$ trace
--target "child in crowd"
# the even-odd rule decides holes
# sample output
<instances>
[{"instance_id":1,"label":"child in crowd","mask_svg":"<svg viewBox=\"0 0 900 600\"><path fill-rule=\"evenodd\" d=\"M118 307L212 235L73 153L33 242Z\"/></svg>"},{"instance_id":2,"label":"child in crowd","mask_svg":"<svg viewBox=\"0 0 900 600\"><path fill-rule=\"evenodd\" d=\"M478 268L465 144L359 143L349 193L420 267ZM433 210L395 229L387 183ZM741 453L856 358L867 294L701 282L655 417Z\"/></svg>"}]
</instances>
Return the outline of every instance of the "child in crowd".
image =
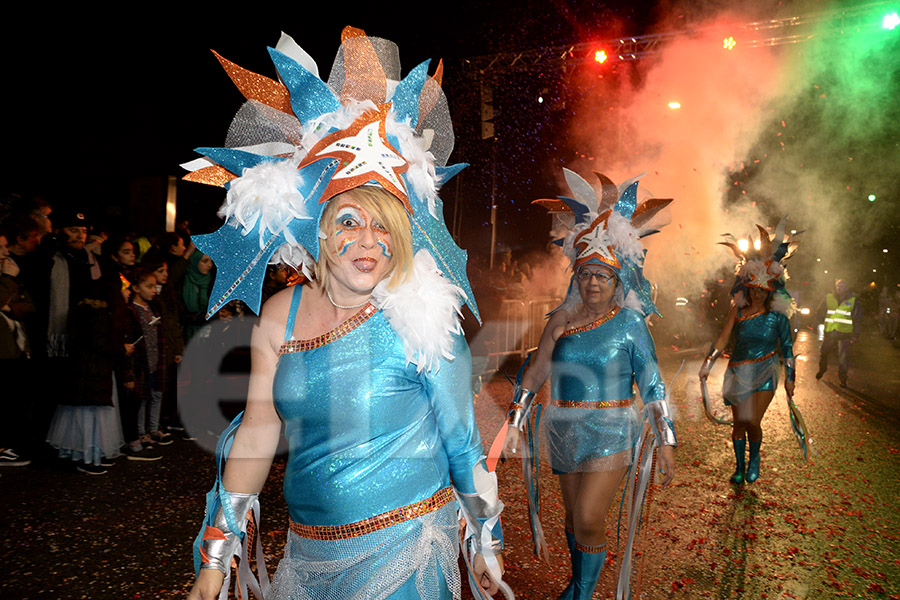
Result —
<instances>
[{"instance_id":1,"label":"child in crowd","mask_svg":"<svg viewBox=\"0 0 900 600\"><path fill-rule=\"evenodd\" d=\"M140 402L138 413L138 432L144 445L153 444L168 445L174 442L172 436L160 429L160 416L165 374L165 332L160 311L155 301L157 294L157 279L153 273L141 268L132 277L132 286L131 311L140 325L141 335L133 344L135 349L133 357L134 391Z\"/></svg>"}]
</instances>

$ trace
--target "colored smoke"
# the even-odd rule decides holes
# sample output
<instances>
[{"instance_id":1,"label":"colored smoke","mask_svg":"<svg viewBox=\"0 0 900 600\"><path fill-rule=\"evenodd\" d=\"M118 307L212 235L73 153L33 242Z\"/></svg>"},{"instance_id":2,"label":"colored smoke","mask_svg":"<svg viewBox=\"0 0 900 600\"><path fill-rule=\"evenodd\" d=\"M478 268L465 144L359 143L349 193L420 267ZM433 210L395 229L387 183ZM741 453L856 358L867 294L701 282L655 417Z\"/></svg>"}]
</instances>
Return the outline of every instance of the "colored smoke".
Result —
<instances>
[{"instance_id":1,"label":"colored smoke","mask_svg":"<svg viewBox=\"0 0 900 600\"><path fill-rule=\"evenodd\" d=\"M755 48L740 44L750 34L738 24L826 12L836 7L820 3L767 6L756 2L726 9L709 2L703 15L692 1L689 8L672 5L662 10L654 32L682 32L653 58L619 63L616 74L601 75L598 69L579 69L571 84L586 89L572 115L569 134L584 157L568 166L593 182L591 171L603 172L618 182L645 171L640 187L659 197L673 197L672 224L648 239L647 275L671 296L700 294L715 275L721 278L735 259L719 242L726 231L741 237L755 232L755 222L773 227L781 216L789 215L789 228L802 229L800 253L789 264L792 291L808 303L839 274L861 286L877 277L871 272L887 243L896 250L900 127L900 34L878 30L833 36L833 23L822 23L811 42ZM726 51L721 43L727 35L735 36L736 48ZM877 193L879 201L867 202L867 194ZM668 108L669 101L679 101L681 109ZM852 239L853 251L838 242ZM567 190L560 177L560 194Z\"/></svg>"}]
</instances>

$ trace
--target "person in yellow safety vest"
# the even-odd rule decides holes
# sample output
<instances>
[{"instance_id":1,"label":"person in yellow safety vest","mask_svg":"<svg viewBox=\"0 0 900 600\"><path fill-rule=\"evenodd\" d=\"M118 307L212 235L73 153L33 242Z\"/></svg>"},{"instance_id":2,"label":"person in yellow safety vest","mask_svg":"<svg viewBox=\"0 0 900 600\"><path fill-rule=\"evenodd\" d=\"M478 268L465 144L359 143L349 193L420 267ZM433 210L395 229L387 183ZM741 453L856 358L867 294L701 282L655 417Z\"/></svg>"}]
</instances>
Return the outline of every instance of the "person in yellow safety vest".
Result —
<instances>
[{"instance_id":1,"label":"person in yellow safety vest","mask_svg":"<svg viewBox=\"0 0 900 600\"><path fill-rule=\"evenodd\" d=\"M819 321L824 320L824 338L820 351L819 369L815 377L820 380L828 369L828 356L837 349L839 363L838 373L841 386L846 388L848 375L850 346L858 340L860 321L859 314L860 310L857 299L847 283L841 279L837 279L835 283L835 291L826 295L818 310Z\"/></svg>"}]
</instances>

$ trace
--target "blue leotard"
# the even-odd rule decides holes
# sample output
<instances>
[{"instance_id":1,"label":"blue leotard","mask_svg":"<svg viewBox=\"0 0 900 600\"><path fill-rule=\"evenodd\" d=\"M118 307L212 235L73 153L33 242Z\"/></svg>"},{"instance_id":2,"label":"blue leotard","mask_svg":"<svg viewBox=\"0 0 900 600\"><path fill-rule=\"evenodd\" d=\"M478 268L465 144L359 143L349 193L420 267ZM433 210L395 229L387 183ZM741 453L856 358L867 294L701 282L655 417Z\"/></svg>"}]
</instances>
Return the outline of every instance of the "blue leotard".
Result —
<instances>
[{"instance_id":1,"label":"blue leotard","mask_svg":"<svg viewBox=\"0 0 900 600\"><path fill-rule=\"evenodd\" d=\"M728 405L738 404L755 391L776 390L780 368L778 353L779 348L784 359L793 358L791 328L789 320L784 314L772 311L761 313L748 317L742 317L739 309L734 328L735 347L725 374L723 385L723 398Z\"/></svg>"},{"instance_id":2,"label":"blue leotard","mask_svg":"<svg viewBox=\"0 0 900 600\"><path fill-rule=\"evenodd\" d=\"M665 399L665 387L660 375L653 340L641 314L628 308L616 308L607 315L591 324L566 331L556 342L552 356L551 396L553 400L546 417L551 466L556 473L615 469L630 463L630 452L638 436L640 419L634 403L634 384L640 390L642 402L646 404Z\"/></svg>"},{"instance_id":3,"label":"blue leotard","mask_svg":"<svg viewBox=\"0 0 900 600\"><path fill-rule=\"evenodd\" d=\"M381 312L368 304L357 315L315 340L285 341L277 366L273 390L276 408L284 423L290 451L284 478L284 493L293 522L313 526L338 526L357 522L428 499L449 486L465 493L475 493L473 470L484 454L475 421L471 390L471 359L465 340L460 335L454 338L453 361L441 360L439 370L418 373L415 365L406 362L403 343ZM350 540L326 541L289 537L288 557L279 568L275 583L282 592L294 586L316 590L339 586L343 590L362 589L367 597L418 598L414 572L455 572L456 544L449 545L456 530L454 501L446 509ZM384 587L399 577L400 590L381 597L370 579L384 578ZM315 580L317 565L331 561L345 565L336 572ZM286 331L289 336L301 292L298 285ZM441 583L440 590L429 589L428 598L446 598L448 586Z\"/></svg>"}]
</instances>

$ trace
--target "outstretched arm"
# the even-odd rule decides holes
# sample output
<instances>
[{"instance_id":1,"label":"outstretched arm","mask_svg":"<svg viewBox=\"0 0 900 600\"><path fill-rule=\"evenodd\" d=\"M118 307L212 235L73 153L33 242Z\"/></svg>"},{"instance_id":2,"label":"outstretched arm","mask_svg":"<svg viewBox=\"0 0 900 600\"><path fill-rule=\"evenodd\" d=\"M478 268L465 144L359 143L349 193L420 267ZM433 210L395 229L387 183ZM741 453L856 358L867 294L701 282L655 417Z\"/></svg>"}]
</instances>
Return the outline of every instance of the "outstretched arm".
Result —
<instances>
[{"instance_id":1,"label":"outstretched arm","mask_svg":"<svg viewBox=\"0 0 900 600\"><path fill-rule=\"evenodd\" d=\"M479 582L490 595L498 590L497 582L502 574L502 534L499 519L503 506L499 499L495 474L487 470L480 436L475 419L471 387L471 356L464 338L460 335L454 335L453 360L441 359L439 370L426 374L426 385L444 448L448 456L451 480L467 522L467 532L473 536L476 555L473 560L473 568Z\"/></svg>"},{"instance_id":2,"label":"outstretched arm","mask_svg":"<svg viewBox=\"0 0 900 600\"><path fill-rule=\"evenodd\" d=\"M279 310L279 303L274 296L272 304L267 304L251 338L251 369L247 403L242 422L235 434L223 476L224 487L229 492L237 519L244 519L252 501L261 490L267 478L278 444L281 426L272 398L272 386L278 358L277 349L283 332L287 309ZM225 576L224 569L230 569L230 553L235 542L231 540L204 540L204 552L209 559L203 565L187 600L215 600L219 595ZM224 525L224 515L220 514L215 517L218 525Z\"/></svg>"},{"instance_id":3,"label":"outstretched arm","mask_svg":"<svg viewBox=\"0 0 900 600\"><path fill-rule=\"evenodd\" d=\"M788 318L784 315L780 315L778 326L779 342L781 354L785 364L785 390L788 396L792 396L794 391L795 377L795 361L792 348L793 342L791 326Z\"/></svg>"},{"instance_id":4,"label":"outstretched arm","mask_svg":"<svg viewBox=\"0 0 900 600\"><path fill-rule=\"evenodd\" d=\"M509 409L508 420L509 425L502 455L507 458L517 453L520 444L521 430L524 425L523 420L536 395L550 374L552 365L552 356L555 346L555 342L566 323L568 316L564 309L554 313L547 322L537 349L533 355L530 363L522 378L521 388L517 390L516 394Z\"/></svg>"}]
</instances>

